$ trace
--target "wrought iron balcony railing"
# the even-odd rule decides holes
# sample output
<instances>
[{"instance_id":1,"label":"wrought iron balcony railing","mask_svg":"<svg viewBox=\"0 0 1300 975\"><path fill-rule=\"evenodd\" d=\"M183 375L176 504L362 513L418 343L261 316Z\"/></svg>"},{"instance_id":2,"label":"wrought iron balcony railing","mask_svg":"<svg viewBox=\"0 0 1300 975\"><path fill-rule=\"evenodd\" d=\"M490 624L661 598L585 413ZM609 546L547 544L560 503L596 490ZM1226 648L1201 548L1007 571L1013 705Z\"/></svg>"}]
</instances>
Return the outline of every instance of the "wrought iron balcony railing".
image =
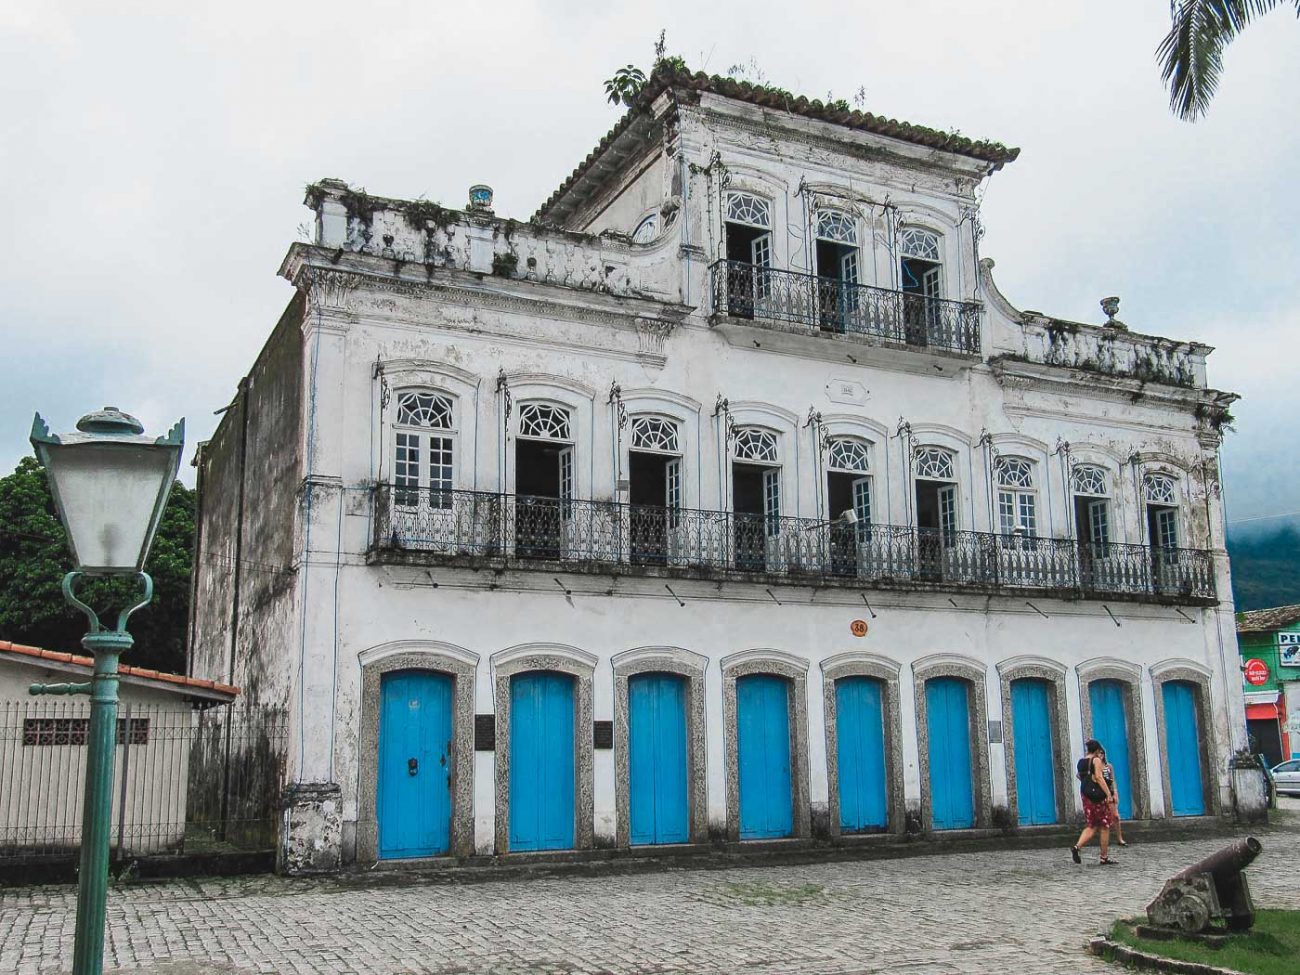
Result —
<instances>
[{"instance_id":1,"label":"wrought iron balcony railing","mask_svg":"<svg viewBox=\"0 0 1300 975\"><path fill-rule=\"evenodd\" d=\"M1079 543L1071 539L1031 538L966 531L945 532L885 525L838 525L802 518L461 491L376 486L373 552L379 559L486 559L519 566L560 563L579 566L676 570L689 575L781 576L791 580L908 587L929 585L1054 592L1083 597L1121 596L1203 603L1216 598L1212 554L1204 550L1151 548L1143 545Z\"/></svg>"},{"instance_id":2,"label":"wrought iron balcony railing","mask_svg":"<svg viewBox=\"0 0 1300 975\"><path fill-rule=\"evenodd\" d=\"M841 281L800 272L779 270L737 261L720 260L710 266L714 311L734 317L792 322L834 333L869 335L898 346L933 349L966 355L980 354L980 305Z\"/></svg>"}]
</instances>

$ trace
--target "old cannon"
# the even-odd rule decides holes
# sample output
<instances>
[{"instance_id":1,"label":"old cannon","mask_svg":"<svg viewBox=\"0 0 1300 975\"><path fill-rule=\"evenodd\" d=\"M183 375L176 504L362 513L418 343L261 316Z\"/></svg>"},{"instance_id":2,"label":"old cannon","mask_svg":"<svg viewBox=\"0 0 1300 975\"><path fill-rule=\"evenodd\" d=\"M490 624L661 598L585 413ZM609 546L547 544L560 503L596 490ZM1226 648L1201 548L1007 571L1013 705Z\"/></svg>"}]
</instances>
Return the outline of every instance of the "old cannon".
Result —
<instances>
[{"instance_id":1,"label":"old cannon","mask_svg":"<svg viewBox=\"0 0 1300 975\"><path fill-rule=\"evenodd\" d=\"M1244 870L1261 852L1262 846L1256 838L1248 837L1237 841L1174 875L1165 884L1161 892L1147 907L1147 916L1152 925L1167 928L1174 928L1186 933L1202 933L1215 920L1224 919L1230 931L1244 931L1253 926L1255 915Z\"/></svg>"}]
</instances>

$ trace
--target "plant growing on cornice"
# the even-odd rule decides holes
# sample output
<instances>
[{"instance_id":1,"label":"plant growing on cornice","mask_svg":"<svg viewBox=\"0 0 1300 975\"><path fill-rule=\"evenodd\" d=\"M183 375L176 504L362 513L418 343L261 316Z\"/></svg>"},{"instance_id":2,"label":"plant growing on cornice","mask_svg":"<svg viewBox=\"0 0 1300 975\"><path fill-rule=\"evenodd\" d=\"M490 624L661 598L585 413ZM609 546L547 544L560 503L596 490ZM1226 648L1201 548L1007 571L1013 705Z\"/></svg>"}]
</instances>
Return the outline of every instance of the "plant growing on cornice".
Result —
<instances>
[{"instance_id":1,"label":"plant growing on cornice","mask_svg":"<svg viewBox=\"0 0 1300 975\"><path fill-rule=\"evenodd\" d=\"M445 228L457 222L458 216L457 212L441 206L438 202L419 199L405 204L403 211L403 216L408 225L413 229L419 231L424 231L430 223L439 228Z\"/></svg>"},{"instance_id":2,"label":"plant growing on cornice","mask_svg":"<svg viewBox=\"0 0 1300 975\"><path fill-rule=\"evenodd\" d=\"M340 201L344 207L349 217L359 219L363 225L368 227L372 221L374 212L383 208L382 204L367 194L364 188L356 191L349 189L343 192L340 197Z\"/></svg>"},{"instance_id":3,"label":"plant growing on cornice","mask_svg":"<svg viewBox=\"0 0 1300 975\"><path fill-rule=\"evenodd\" d=\"M604 84L608 102L616 105L621 104L630 108L634 103L646 84L646 77L643 71L632 64L628 64L617 70L611 78L606 80Z\"/></svg>"},{"instance_id":4,"label":"plant growing on cornice","mask_svg":"<svg viewBox=\"0 0 1300 975\"><path fill-rule=\"evenodd\" d=\"M308 205L315 210L319 209L324 199L325 195L324 189L317 184L313 183L305 186L305 195Z\"/></svg>"},{"instance_id":5,"label":"plant growing on cornice","mask_svg":"<svg viewBox=\"0 0 1300 975\"><path fill-rule=\"evenodd\" d=\"M518 256L513 253L499 253L493 255L492 266L492 275L510 278L515 276L518 268Z\"/></svg>"}]
</instances>

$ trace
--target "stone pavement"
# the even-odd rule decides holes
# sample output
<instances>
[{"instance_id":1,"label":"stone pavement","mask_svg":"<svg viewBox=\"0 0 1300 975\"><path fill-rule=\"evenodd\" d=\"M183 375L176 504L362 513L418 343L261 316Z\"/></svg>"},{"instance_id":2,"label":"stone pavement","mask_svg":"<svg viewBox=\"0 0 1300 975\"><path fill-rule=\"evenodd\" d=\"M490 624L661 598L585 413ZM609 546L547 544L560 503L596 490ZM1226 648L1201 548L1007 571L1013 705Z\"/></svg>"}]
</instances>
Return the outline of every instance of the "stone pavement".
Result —
<instances>
[{"instance_id":1,"label":"stone pavement","mask_svg":"<svg viewBox=\"0 0 1300 975\"><path fill-rule=\"evenodd\" d=\"M887 860L668 871L604 876L550 876L470 883L303 880L263 877L137 883L110 895L107 968L167 975L210 973L364 973L376 975L461 975L465 973L602 973L606 975L711 975L715 973L853 975L884 973L1039 975L1117 971L1082 952L1085 941L1119 915L1138 913L1168 875L1227 842L1223 836L1182 842L1143 842L1118 851L1120 866L1099 868L1094 845L1082 868L1071 865L1067 849L956 853ZM61 886L0 891L0 972L23 975L70 970L76 889ZM1290 813L1286 824L1257 831L1266 849L1250 875L1257 904L1300 908L1300 817Z\"/></svg>"}]
</instances>

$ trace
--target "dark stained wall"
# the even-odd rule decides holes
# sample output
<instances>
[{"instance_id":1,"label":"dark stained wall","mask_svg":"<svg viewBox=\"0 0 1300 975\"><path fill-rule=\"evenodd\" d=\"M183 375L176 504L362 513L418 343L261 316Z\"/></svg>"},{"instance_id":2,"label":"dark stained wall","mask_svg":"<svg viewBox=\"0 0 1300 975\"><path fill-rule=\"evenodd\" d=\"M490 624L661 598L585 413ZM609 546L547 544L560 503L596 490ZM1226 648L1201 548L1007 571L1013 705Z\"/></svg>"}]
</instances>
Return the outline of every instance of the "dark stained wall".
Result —
<instances>
[{"instance_id":1,"label":"dark stained wall","mask_svg":"<svg viewBox=\"0 0 1300 975\"><path fill-rule=\"evenodd\" d=\"M233 683L243 688L242 700L251 704L286 704L289 687L283 669L272 666L273 660L290 653L295 614L298 497L303 475L303 295L291 300L214 434L200 453L198 477L198 548L194 578L193 627L189 657L190 675Z\"/></svg>"}]
</instances>

